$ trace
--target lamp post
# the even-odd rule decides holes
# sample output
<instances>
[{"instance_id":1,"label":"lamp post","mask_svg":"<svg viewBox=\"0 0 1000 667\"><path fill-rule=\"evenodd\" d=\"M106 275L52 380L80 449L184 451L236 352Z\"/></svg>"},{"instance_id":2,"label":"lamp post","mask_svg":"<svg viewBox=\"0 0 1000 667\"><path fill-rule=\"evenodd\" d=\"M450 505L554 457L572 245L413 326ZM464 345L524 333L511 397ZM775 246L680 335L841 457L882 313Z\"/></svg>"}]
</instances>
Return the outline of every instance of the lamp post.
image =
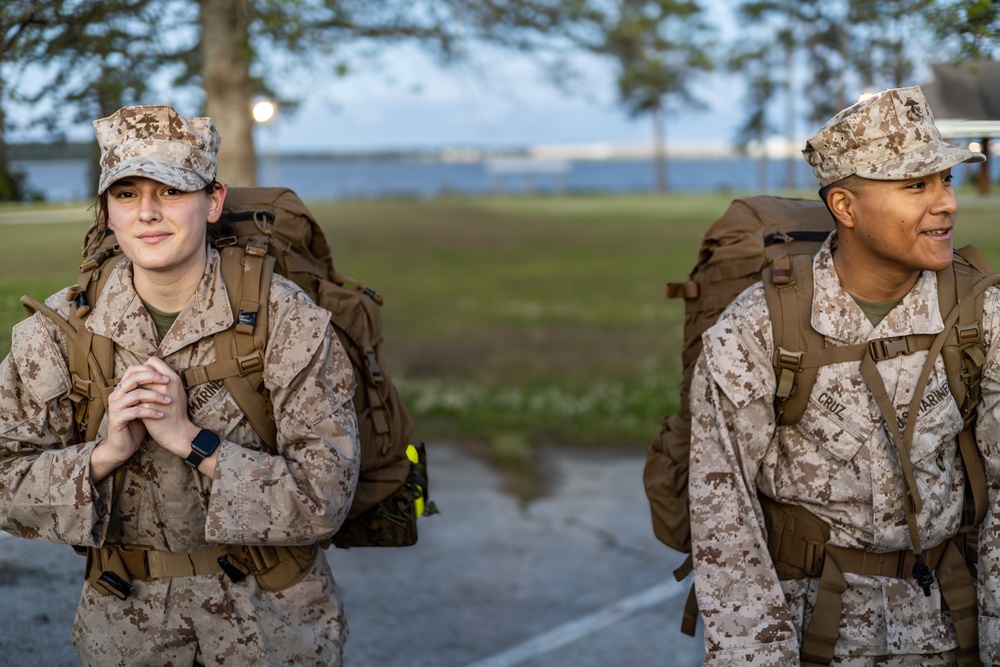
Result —
<instances>
[{"instance_id":1,"label":"lamp post","mask_svg":"<svg viewBox=\"0 0 1000 667\"><path fill-rule=\"evenodd\" d=\"M255 103L251 110L253 120L259 125L267 125L271 128L266 159L267 169L267 174L264 185L277 186L280 178L278 169L276 151L276 140L277 136L275 119L277 112L277 106L271 100L263 99Z\"/></svg>"}]
</instances>

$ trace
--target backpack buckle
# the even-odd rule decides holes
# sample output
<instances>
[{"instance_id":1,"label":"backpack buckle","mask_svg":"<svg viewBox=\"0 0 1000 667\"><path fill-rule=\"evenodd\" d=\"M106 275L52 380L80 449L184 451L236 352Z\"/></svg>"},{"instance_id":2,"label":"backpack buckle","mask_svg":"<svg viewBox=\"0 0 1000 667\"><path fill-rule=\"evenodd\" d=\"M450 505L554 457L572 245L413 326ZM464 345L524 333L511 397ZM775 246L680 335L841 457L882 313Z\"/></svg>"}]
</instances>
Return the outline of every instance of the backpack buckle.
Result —
<instances>
[{"instance_id":1,"label":"backpack buckle","mask_svg":"<svg viewBox=\"0 0 1000 667\"><path fill-rule=\"evenodd\" d=\"M959 345L963 345L982 341L982 332L981 323L977 321L966 325L956 325L956 333Z\"/></svg>"},{"instance_id":2,"label":"backpack buckle","mask_svg":"<svg viewBox=\"0 0 1000 667\"><path fill-rule=\"evenodd\" d=\"M263 369L263 362L260 352L254 354L242 356L236 356L235 359L239 367L239 376L242 377L251 373L258 372Z\"/></svg>"},{"instance_id":3,"label":"backpack buckle","mask_svg":"<svg viewBox=\"0 0 1000 667\"><path fill-rule=\"evenodd\" d=\"M909 347L908 339L905 335L899 337L887 338L874 340L869 343L869 351L872 358L876 362L898 356L912 353Z\"/></svg>"},{"instance_id":4,"label":"backpack buckle","mask_svg":"<svg viewBox=\"0 0 1000 667\"><path fill-rule=\"evenodd\" d=\"M369 380L373 385L381 386L384 381L382 370L378 362L374 350L365 350L365 353L367 361L366 368L369 375Z\"/></svg>"},{"instance_id":5,"label":"backpack buckle","mask_svg":"<svg viewBox=\"0 0 1000 667\"><path fill-rule=\"evenodd\" d=\"M255 257L264 257L267 253L267 242L261 239L255 237L248 242L244 249L246 254Z\"/></svg>"},{"instance_id":6,"label":"backpack buckle","mask_svg":"<svg viewBox=\"0 0 1000 667\"><path fill-rule=\"evenodd\" d=\"M800 372L802 369L803 352L793 352L779 346L775 354L775 365L777 368L794 370L796 372Z\"/></svg>"}]
</instances>

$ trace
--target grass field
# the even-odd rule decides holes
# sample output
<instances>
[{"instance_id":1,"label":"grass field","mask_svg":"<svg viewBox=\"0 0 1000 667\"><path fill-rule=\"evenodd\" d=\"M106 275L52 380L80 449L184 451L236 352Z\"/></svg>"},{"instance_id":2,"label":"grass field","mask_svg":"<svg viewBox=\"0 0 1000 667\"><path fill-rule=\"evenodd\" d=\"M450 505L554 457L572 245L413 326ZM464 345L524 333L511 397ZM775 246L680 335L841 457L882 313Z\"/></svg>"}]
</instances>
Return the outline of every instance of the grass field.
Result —
<instances>
[{"instance_id":1,"label":"grass field","mask_svg":"<svg viewBox=\"0 0 1000 667\"><path fill-rule=\"evenodd\" d=\"M684 279L692 266L703 230L728 207L730 195L615 196L310 203L328 234L337 267L384 294L384 327L392 372L417 419L423 439L455 438L488 444L497 456L515 459L539 443L609 444L639 448L657 431L660 416L676 409L683 306L662 298L663 283ZM80 240L90 217L84 208L0 208L0 352L7 353L11 326L24 316L17 299L25 292L39 299L76 280ZM995 233L1000 201L978 199L963 195L957 244L975 243L1000 267L1000 236Z\"/></svg>"}]
</instances>

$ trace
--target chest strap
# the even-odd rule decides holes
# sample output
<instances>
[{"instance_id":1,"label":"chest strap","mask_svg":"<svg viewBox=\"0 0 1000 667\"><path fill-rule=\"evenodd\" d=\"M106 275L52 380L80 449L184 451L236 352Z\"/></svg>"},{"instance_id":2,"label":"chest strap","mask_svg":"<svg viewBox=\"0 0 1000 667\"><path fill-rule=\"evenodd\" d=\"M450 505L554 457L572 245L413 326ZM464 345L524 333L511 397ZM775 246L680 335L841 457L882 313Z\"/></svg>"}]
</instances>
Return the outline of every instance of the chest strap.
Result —
<instances>
[{"instance_id":1,"label":"chest strap","mask_svg":"<svg viewBox=\"0 0 1000 667\"><path fill-rule=\"evenodd\" d=\"M831 665L840 627L843 593L849 588L843 573L908 579L916 558L912 550L878 553L828 544L830 530L827 524L804 508L776 502L760 494L767 533L767 543L779 580L819 578L819 588L811 620L802 637L801 654L803 665ZM922 555L927 566L934 571L945 603L949 609L959 644L958 664L962 667L980 667L976 592L971 574L956 538L952 538L934 547L923 550Z\"/></svg>"}]
</instances>

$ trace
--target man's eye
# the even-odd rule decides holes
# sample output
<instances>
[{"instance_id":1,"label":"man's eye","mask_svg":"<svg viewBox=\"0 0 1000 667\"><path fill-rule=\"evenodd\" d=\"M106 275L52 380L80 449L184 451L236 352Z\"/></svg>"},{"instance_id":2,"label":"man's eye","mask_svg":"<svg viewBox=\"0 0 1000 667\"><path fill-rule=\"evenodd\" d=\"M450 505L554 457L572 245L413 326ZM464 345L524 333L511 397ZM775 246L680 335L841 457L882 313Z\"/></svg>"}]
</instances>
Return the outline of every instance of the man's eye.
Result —
<instances>
[{"instance_id":1,"label":"man's eye","mask_svg":"<svg viewBox=\"0 0 1000 667\"><path fill-rule=\"evenodd\" d=\"M949 174L945 176L942 179L945 184L951 184L954 178L954 174Z\"/></svg>"},{"instance_id":2,"label":"man's eye","mask_svg":"<svg viewBox=\"0 0 1000 667\"><path fill-rule=\"evenodd\" d=\"M913 189L917 190L922 189L926 186L924 181L917 181L907 186L908 189Z\"/></svg>"}]
</instances>

